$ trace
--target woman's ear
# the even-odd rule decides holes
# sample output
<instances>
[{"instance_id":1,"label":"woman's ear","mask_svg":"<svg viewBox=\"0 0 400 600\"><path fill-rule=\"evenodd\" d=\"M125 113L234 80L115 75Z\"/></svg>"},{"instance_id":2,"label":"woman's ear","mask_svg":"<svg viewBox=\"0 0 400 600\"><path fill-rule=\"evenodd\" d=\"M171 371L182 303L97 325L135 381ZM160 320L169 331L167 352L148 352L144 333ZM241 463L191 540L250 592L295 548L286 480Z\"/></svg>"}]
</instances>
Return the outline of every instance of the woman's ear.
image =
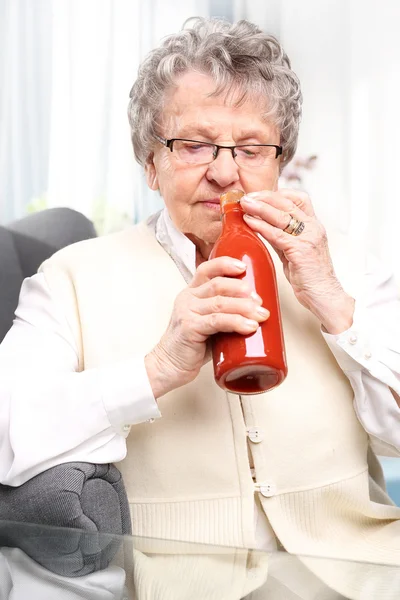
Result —
<instances>
[{"instance_id":1,"label":"woman's ear","mask_svg":"<svg viewBox=\"0 0 400 600\"><path fill-rule=\"evenodd\" d=\"M154 191L159 190L159 187L156 169L153 158L155 157L153 153L149 155L149 156L145 164L145 174L148 187Z\"/></svg>"}]
</instances>

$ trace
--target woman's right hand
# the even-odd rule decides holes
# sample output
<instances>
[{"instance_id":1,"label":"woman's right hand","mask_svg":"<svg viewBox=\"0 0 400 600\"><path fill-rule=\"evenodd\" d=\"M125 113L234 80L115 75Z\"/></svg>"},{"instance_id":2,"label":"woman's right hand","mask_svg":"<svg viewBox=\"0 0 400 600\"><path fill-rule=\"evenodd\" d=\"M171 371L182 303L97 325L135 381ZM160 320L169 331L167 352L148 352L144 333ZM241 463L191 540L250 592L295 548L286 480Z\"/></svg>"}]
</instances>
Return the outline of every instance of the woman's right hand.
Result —
<instances>
[{"instance_id":1,"label":"woman's right hand","mask_svg":"<svg viewBox=\"0 0 400 600\"><path fill-rule=\"evenodd\" d=\"M269 312L261 307L262 299L253 292L245 281L236 278L246 270L246 265L235 259L228 257L220 257L204 262L198 267L191 283L176 298L171 318L168 327L157 346L145 358L145 364L155 399L170 391L190 382L195 379L204 363L210 359L210 355L207 351L207 341L210 336L219 332L236 332L244 335L254 333L260 324L269 317Z\"/></svg>"}]
</instances>

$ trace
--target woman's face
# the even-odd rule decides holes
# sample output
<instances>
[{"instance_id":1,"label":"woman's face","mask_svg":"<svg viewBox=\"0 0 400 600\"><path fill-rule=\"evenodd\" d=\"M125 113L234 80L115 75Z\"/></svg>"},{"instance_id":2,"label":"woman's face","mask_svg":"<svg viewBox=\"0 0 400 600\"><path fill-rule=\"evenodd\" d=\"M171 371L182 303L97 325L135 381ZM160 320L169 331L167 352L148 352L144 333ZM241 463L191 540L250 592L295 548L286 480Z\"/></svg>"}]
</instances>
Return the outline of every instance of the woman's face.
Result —
<instances>
[{"instance_id":1,"label":"woman's face","mask_svg":"<svg viewBox=\"0 0 400 600\"><path fill-rule=\"evenodd\" d=\"M220 150L218 156L212 163L204 165L191 165L181 162L169 148L157 143L154 154L146 166L147 182L152 189L159 189L175 226L192 240L213 244L219 236L221 227L219 204L219 195L229 190L240 189L247 193L263 190L276 190L279 176L279 158L268 166L247 168L238 167L229 150ZM274 125L266 123L261 117L263 106L255 100L249 99L238 107L234 105L237 95L209 97L216 87L211 76L189 71L177 80L177 87L171 90L166 99L161 131L156 132L165 139L178 138L198 140L224 145L249 144L280 144L279 133Z\"/></svg>"}]
</instances>

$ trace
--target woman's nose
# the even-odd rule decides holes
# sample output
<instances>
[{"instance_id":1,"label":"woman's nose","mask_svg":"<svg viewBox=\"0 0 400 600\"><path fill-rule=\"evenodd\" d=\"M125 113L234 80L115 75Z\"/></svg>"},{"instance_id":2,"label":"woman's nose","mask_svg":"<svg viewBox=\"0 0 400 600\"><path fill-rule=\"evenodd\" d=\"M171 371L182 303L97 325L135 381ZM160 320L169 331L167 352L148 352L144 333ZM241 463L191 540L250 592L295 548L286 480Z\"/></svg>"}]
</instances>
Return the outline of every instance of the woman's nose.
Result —
<instances>
[{"instance_id":1,"label":"woman's nose","mask_svg":"<svg viewBox=\"0 0 400 600\"><path fill-rule=\"evenodd\" d=\"M219 150L217 157L210 164L206 174L208 180L216 182L220 187L224 188L233 183L239 181L239 169L233 157L231 150L223 148Z\"/></svg>"}]
</instances>

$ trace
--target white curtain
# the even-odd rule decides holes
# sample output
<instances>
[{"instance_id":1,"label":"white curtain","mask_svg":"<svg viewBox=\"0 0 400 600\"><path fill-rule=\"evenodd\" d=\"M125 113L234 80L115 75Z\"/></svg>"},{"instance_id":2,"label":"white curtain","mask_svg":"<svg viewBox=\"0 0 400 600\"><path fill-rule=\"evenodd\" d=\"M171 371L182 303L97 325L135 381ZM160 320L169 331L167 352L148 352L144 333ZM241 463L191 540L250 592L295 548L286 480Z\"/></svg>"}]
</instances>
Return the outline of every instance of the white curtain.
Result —
<instances>
[{"instance_id":1,"label":"white curtain","mask_svg":"<svg viewBox=\"0 0 400 600\"><path fill-rule=\"evenodd\" d=\"M0 0L0 223L6 222L24 213L27 204L32 197L41 196L47 186L49 147L49 122L51 75L51 8L48 0Z\"/></svg>"},{"instance_id":2,"label":"white curtain","mask_svg":"<svg viewBox=\"0 0 400 600\"><path fill-rule=\"evenodd\" d=\"M207 15L207 3L201 0L179 0L174 2L174 11L169 3L158 0L149 1L129 0L57 0L53 5L53 83L48 198L50 205L68 204L89 215L95 213L99 228L107 231L131 221L138 221L161 206L159 195L147 189L142 169L134 162L126 113L129 91L135 79L139 64L146 53L157 44L162 37L179 29L186 18L198 14Z\"/></svg>"},{"instance_id":3,"label":"white curtain","mask_svg":"<svg viewBox=\"0 0 400 600\"><path fill-rule=\"evenodd\" d=\"M36 206L70 206L94 218L101 231L111 230L134 220L138 221L162 204L158 195L149 191L145 185L141 168L135 163L131 146L127 113L129 91L135 79L139 63L144 56L162 37L179 29L187 18L194 15L209 16L208 0L176 0L172 3L154 0L0 0L0 159L1 221L21 216L35 197Z\"/></svg>"},{"instance_id":4,"label":"white curtain","mask_svg":"<svg viewBox=\"0 0 400 600\"><path fill-rule=\"evenodd\" d=\"M383 3L371 0L353 0L349 8L349 17L352 24L351 40L351 60L349 72L351 83L351 93L348 99L349 129L346 179L349 189L350 207L348 219L348 229L353 236L360 235L372 250L389 262L400 280L400 189L397 175L400 171L400 112L399 108L400 90L400 3L396 0L387 0Z\"/></svg>"},{"instance_id":5,"label":"white curtain","mask_svg":"<svg viewBox=\"0 0 400 600\"><path fill-rule=\"evenodd\" d=\"M400 113L399 109L400 87L400 2L396 0L323 0L234 0L234 18L248 18L279 38L288 54L302 83L304 99L304 114L300 131L298 154L305 157L315 154L319 157L316 169L304 175L305 188L310 192L320 216L335 225L389 264L400 280L400 194L397 177L400 163Z\"/></svg>"}]
</instances>

